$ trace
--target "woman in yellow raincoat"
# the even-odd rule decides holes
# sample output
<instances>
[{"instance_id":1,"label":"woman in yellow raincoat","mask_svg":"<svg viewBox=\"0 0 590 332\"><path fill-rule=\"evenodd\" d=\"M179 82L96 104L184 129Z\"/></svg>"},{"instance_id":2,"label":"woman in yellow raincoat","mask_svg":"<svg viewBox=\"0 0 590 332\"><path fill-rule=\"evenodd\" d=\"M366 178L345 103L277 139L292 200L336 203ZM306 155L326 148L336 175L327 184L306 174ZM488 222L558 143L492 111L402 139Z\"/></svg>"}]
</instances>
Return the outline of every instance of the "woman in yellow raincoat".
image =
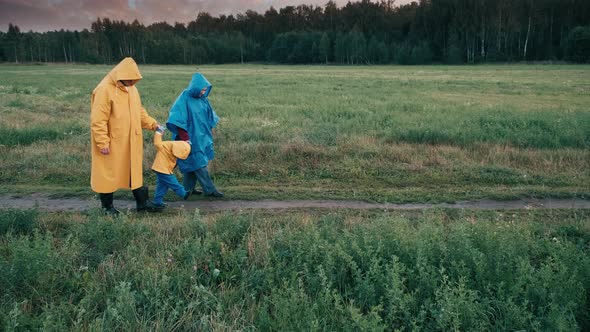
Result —
<instances>
[{"instance_id":1,"label":"woman in yellow raincoat","mask_svg":"<svg viewBox=\"0 0 590 332\"><path fill-rule=\"evenodd\" d=\"M123 60L105 76L93 91L91 98L91 141L92 157L91 186L93 191L99 193L103 210L108 214L116 214L120 212L113 207L113 193L118 189L124 188L131 189L136 200L138 211L153 210L152 204L148 199L148 188L143 186L143 172L142 168L143 152L143 143L142 128L156 130L159 125L156 120L150 117L142 105L139 93L135 85L142 77L135 61L128 57Z\"/></svg>"}]
</instances>

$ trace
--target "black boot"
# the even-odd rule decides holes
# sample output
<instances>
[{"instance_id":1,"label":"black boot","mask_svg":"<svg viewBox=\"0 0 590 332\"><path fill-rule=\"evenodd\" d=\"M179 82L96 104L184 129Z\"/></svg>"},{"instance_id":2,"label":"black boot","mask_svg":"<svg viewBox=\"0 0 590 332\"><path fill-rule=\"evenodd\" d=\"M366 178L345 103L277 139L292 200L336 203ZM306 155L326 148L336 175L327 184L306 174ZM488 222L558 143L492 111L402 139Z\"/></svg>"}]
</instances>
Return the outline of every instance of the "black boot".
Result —
<instances>
[{"instance_id":1,"label":"black boot","mask_svg":"<svg viewBox=\"0 0 590 332\"><path fill-rule=\"evenodd\" d=\"M113 205L113 193L99 193L99 195L103 212L106 215L115 216L121 213L118 211Z\"/></svg>"},{"instance_id":2,"label":"black boot","mask_svg":"<svg viewBox=\"0 0 590 332\"><path fill-rule=\"evenodd\" d=\"M136 201L136 210L139 212L145 211L152 212L157 212L162 211L157 209L149 199L149 194L147 185L141 187L131 191L132 192Z\"/></svg>"},{"instance_id":3,"label":"black boot","mask_svg":"<svg viewBox=\"0 0 590 332\"><path fill-rule=\"evenodd\" d=\"M224 194L223 193L218 191L219 190L215 190L214 192L204 195L206 196L218 198L224 197Z\"/></svg>"}]
</instances>

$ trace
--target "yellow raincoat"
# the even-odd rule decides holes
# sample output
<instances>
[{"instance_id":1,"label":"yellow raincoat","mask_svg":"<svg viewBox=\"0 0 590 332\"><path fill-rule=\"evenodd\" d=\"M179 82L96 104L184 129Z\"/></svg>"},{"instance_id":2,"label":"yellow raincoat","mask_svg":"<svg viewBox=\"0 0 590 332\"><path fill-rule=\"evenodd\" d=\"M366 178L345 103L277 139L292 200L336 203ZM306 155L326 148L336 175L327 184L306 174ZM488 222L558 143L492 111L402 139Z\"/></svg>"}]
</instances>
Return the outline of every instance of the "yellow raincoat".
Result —
<instances>
[{"instance_id":1,"label":"yellow raincoat","mask_svg":"<svg viewBox=\"0 0 590 332\"><path fill-rule=\"evenodd\" d=\"M177 158L184 160L190 155L191 147L186 141L162 141L162 135L157 133L154 136L154 144L158 151L151 169L157 172L165 174L172 174L173 170L176 165Z\"/></svg>"},{"instance_id":2,"label":"yellow raincoat","mask_svg":"<svg viewBox=\"0 0 590 332\"><path fill-rule=\"evenodd\" d=\"M137 189L143 185L143 172L142 168L143 150L143 143L142 128L155 130L157 126L157 121L148 115L142 105L139 93L134 84L142 78L135 60L129 57L123 60L107 74L94 90L91 97L91 139L92 159L91 182L92 190L98 193L111 193L120 188ZM125 87L119 80L133 80L133 86ZM102 148L110 148L110 152L107 156L99 153Z\"/></svg>"}]
</instances>

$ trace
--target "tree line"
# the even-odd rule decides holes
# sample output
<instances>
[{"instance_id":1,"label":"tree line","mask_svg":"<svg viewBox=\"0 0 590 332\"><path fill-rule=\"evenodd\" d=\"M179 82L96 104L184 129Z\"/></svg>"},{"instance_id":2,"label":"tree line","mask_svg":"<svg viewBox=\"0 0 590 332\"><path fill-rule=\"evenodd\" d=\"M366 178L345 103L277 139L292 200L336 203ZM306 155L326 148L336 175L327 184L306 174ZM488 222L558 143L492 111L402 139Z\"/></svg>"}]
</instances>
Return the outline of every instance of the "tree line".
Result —
<instances>
[{"instance_id":1,"label":"tree line","mask_svg":"<svg viewBox=\"0 0 590 332\"><path fill-rule=\"evenodd\" d=\"M272 7L262 14L251 10L235 15L214 16L203 12L197 14L195 19L187 24L159 22L145 26L136 20L130 23L99 17L89 28L79 31L22 32L17 25L9 24L8 32L0 32L0 62L56 62L113 63L127 56L131 56L141 63L166 64L186 64L260 62L303 64L320 63L355 64L386 64L467 63L562 60L590 63L590 0L422 0L399 6L392 0L374 2L363 0L339 7L331 0L323 6L304 5L287 6L278 10Z\"/></svg>"}]
</instances>

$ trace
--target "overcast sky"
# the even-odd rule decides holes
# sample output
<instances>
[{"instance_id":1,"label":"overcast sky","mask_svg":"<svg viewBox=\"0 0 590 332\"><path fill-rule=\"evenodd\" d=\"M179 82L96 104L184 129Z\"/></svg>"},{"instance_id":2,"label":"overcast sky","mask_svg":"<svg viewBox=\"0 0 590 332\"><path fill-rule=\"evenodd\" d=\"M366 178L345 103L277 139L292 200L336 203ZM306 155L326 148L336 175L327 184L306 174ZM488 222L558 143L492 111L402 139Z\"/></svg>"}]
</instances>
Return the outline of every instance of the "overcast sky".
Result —
<instances>
[{"instance_id":1,"label":"overcast sky","mask_svg":"<svg viewBox=\"0 0 590 332\"><path fill-rule=\"evenodd\" d=\"M75 30L89 29L92 22L98 17L106 17L119 20L130 21L136 19L145 24L161 21L186 23L195 19L198 12L203 11L213 15L226 14L236 14L251 9L263 14L271 5L278 9L289 5L310 4L323 6L329 0L182 0L0 0L0 31L7 31L9 22L18 25L21 31L43 31L64 29ZM340 8L344 6L349 0L334 0ZM395 0L396 5L411 2L411 0Z\"/></svg>"}]
</instances>

